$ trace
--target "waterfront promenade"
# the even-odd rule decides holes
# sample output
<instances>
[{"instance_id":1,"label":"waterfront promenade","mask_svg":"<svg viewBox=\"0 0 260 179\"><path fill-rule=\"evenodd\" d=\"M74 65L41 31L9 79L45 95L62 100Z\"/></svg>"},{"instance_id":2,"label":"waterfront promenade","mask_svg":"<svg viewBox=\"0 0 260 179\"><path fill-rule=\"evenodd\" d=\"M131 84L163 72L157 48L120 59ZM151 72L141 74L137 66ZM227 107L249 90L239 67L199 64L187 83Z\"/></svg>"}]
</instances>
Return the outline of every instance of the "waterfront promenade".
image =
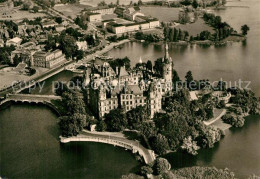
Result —
<instances>
[{"instance_id":1,"label":"waterfront promenade","mask_svg":"<svg viewBox=\"0 0 260 179\"><path fill-rule=\"evenodd\" d=\"M141 145L139 141L130 140L125 137L118 135L120 136L110 135L109 133L95 132L94 133L84 130L84 131L79 134L79 135L72 137L64 138L66 137L60 137L60 139L61 143L65 143L78 141L91 142L97 142L101 143L112 144L112 145L122 147L129 150L132 150L133 153L137 153L141 156L143 157L145 163L147 164L151 163L155 160L155 156L154 151L147 149Z\"/></svg>"}]
</instances>

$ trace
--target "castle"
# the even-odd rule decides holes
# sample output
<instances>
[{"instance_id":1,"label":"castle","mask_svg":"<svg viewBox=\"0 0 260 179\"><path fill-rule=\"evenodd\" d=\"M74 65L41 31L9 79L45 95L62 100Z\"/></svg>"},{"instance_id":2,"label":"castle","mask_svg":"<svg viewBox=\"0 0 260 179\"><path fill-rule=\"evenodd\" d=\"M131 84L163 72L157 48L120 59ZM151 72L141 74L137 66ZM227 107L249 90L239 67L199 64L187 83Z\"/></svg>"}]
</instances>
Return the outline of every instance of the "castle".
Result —
<instances>
[{"instance_id":1,"label":"castle","mask_svg":"<svg viewBox=\"0 0 260 179\"><path fill-rule=\"evenodd\" d=\"M91 68L86 69L84 75L84 84L86 87L86 97L87 103L98 118L103 118L105 114L118 107L123 108L128 111L139 106L146 106L149 112L151 117L153 117L155 113L160 111L162 109L162 105L163 99L168 93L172 91L172 75L173 63L172 59L169 55L168 50L168 46L166 43L165 48L165 54L162 59L163 65L162 77L161 78L150 75L144 81L144 69L136 69L129 71L126 70L124 66L119 68L117 67L115 71L108 63L99 59L94 59L92 65L91 63ZM142 62L141 58L139 63L143 63Z\"/></svg>"}]
</instances>

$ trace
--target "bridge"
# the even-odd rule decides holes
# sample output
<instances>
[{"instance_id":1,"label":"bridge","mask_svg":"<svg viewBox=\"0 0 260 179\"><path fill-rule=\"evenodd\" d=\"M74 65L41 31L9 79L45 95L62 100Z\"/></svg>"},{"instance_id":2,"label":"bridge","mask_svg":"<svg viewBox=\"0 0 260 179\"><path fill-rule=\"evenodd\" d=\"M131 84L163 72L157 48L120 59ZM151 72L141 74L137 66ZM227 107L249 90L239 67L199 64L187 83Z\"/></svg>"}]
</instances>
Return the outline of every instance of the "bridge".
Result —
<instances>
[{"instance_id":1,"label":"bridge","mask_svg":"<svg viewBox=\"0 0 260 179\"><path fill-rule=\"evenodd\" d=\"M61 97L60 96L48 95L39 95L23 94L8 94L6 98L1 103L0 101L0 105L4 103L5 102L9 101L20 102L27 102L32 103L30 102L37 103L51 102L51 100L61 100Z\"/></svg>"},{"instance_id":2,"label":"bridge","mask_svg":"<svg viewBox=\"0 0 260 179\"><path fill-rule=\"evenodd\" d=\"M22 94L8 94L5 99L1 100L0 101L0 110L2 105L7 102L11 101L16 102L20 102L37 103L41 103L46 105L53 109L53 110L57 112L58 115L61 115L59 108L55 106L52 102L52 100L59 100L63 99L59 96L49 95L40 95Z\"/></svg>"},{"instance_id":3,"label":"bridge","mask_svg":"<svg viewBox=\"0 0 260 179\"><path fill-rule=\"evenodd\" d=\"M74 141L80 142L78 141L91 142L96 142L108 144L113 144L111 145L122 147L129 150L132 150L133 153L137 153L141 156L143 157L145 163L147 164L152 163L155 159L156 158L154 152L154 151L147 149L140 144L139 141L130 140L124 137L118 137L110 135L100 132L101 134L94 133L90 132L88 132L84 130L82 133L76 136L65 138L67 137L60 137L60 139L61 143L76 142Z\"/></svg>"}]
</instances>

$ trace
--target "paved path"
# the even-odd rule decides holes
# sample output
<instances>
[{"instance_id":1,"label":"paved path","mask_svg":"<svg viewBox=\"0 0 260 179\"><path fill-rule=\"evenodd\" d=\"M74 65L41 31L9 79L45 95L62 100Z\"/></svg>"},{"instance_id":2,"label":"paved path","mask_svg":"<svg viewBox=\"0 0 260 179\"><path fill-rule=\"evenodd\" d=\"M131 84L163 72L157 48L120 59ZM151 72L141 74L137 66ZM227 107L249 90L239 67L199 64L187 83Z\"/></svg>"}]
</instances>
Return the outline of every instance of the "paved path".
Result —
<instances>
[{"instance_id":1,"label":"paved path","mask_svg":"<svg viewBox=\"0 0 260 179\"><path fill-rule=\"evenodd\" d=\"M132 150L134 154L135 153L137 152L143 157L146 164L151 163L155 160L155 156L153 151L148 149L147 149L141 145L139 141L136 141L130 140L124 137L118 137L107 134L109 133L104 133L100 132L100 134L96 133L97 132L93 133L87 131L83 131L78 136L66 138L61 137L61 142L64 143L70 142L73 141L84 141L97 142L110 144L126 148Z\"/></svg>"},{"instance_id":2,"label":"paved path","mask_svg":"<svg viewBox=\"0 0 260 179\"><path fill-rule=\"evenodd\" d=\"M205 126L206 125L210 125L219 120L219 118L220 120L222 116L226 114L226 109L222 109L224 110L216 117L215 118L208 121L204 121Z\"/></svg>"}]
</instances>

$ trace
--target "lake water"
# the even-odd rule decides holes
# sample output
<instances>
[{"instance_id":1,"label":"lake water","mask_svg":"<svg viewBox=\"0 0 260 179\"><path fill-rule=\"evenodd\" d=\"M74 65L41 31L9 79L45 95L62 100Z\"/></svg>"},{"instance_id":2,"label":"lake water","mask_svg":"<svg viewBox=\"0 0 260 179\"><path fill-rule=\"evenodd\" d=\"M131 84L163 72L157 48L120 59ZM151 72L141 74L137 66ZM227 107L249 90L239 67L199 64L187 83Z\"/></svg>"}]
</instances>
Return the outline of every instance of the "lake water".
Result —
<instances>
[{"instance_id":1,"label":"lake water","mask_svg":"<svg viewBox=\"0 0 260 179\"><path fill-rule=\"evenodd\" d=\"M247 0L249 1L231 2L226 3L229 6L249 6L250 8L241 7L239 8L227 8L227 10L222 10L215 13L221 15L222 19L227 22L239 32L242 25L247 24L250 28L246 42L235 43L231 43L224 46L217 47L211 46L212 47L189 46L185 47L175 46L171 46L169 50L170 55L173 59L175 68L183 80L187 71L191 70L195 79L208 79L212 81L223 79L229 82L233 85L240 80L245 81L244 85L250 80L250 87L259 97L260 95L260 38L260 1L254 0ZM124 44L122 49L114 49L106 54L118 58L128 56L131 60L132 66L136 64L142 56L143 61L149 60L153 61L163 56L164 52L164 47L161 46L147 45L139 43L129 42L131 43Z\"/></svg>"},{"instance_id":2,"label":"lake water","mask_svg":"<svg viewBox=\"0 0 260 179\"><path fill-rule=\"evenodd\" d=\"M260 116L251 116L246 118L245 125L241 128L232 128L226 131L226 135L219 143L215 144L214 148L210 149L201 149L197 156L188 155L180 152L176 153L171 153L163 157L168 159L171 164L173 168L178 168L194 166L214 166L218 168L228 168L235 173L236 178L246 178L252 174L260 175L260 145L259 141L260 131Z\"/></svg>"},{"instance_id":3,"label":"lake water","mask_svg":"<svg viewBox=\"0 0 260 179\"><path fill-rule=\"evenodd\" d=\"M110 145L95 143L82 142L76 143L60 144L58 139L59 133L57 122L58 122L57 117L51 110L44 106L24 104L15 104L5 109L0 111L0 144L1 148L0 153L0 176L11 178L105 178L119 178L123 174L135 171L139 164L132 153L121 148Z\"/></svg>"}]
</instances>

